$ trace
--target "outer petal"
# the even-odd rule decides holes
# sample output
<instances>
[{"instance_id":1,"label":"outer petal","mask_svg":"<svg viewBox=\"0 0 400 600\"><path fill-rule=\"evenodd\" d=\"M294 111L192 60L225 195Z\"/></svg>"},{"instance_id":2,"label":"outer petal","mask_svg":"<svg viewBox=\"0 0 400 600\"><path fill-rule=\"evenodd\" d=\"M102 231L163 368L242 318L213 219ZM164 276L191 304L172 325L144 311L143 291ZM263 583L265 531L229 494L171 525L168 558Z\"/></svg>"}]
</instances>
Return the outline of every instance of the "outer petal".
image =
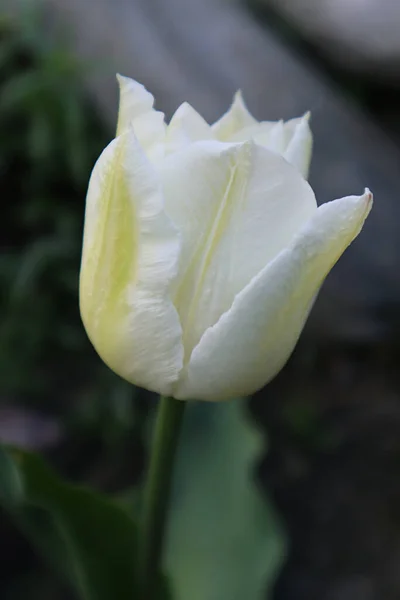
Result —
<instances>
[{"instance_id":1,"label":"outer petal","mask_svg":"<svg viewBox=\"0 0 400 600\"><path fill-rule=\"evenodd\" d=\"M232 141L233 137L238 132L245 128L258 124L258 122L249 112L243 98L241 91L239 90L235 95L230 109L216 122L211 126L216 139L223 141Z\"/></svg>"},{"instance_id":2,"label":"outer petal","mask_svg":"<svg viewBox=\"0 0 400 600\"><path fill-rule=\"evenodd\" d=\"M146 153L150 153L155 150L155 146L164 141L165 133L164 113L154 110L154 97L147 91L143 85L132 79L117 74L117 78L120 89L120 99L117 130L117 137L126 131L132 126L134 130L135 134Z\"/></svg>"},{"instance_id":3,"label":"outer petal","mask_svg":"<svg viewBox=\"0 0 400 600\"><path fill-rule=\"evenodd\" d=\"M80 305L82 318L87 332L98 353L111 369L134 384L168 395L181 369L183 354L179 318L169 296L169 288L176 273L180 246L177 232L165 213L157 178L133 134L131 130L115 139L103 152L94 168L88 190L80 284Z\"/></svg>"},{"instance_id":4,"label":"outer petal","mask_svg":"<svg viewBox=\"0 0 400 600\"><path fill-rule=\"evenodd\" d=\"M346 248L359 233L372 205L372 195L367 191L362 197L347 197L321 206L296 238L291 246L282 252L236 297L231 309L222 316L216 325L208 329L193 352L190 361L174 391L175 397L183 399L222 400L234 396L252 394L274 377L284 364L293 350L319 288L327 274Z\"/></svg>"},{"instance_id":5,"label":"outer petal","mask_svg":"<svg viewBox=\"0 0 400 600\"><path fill-rule=\"evenodd\" d=\"M310 187L297 171L280 156L250 142L243 144L225 144L218 142L199 142L188 146L185 150L170 157L160 167L160 174L166 199L166 210L182 234L182 256L174 296L174 303L179 313L183 330L186 361L206 329L215 323L223 313L231 307L234 298L265 265L290 243L295 235L317 209L314 195Z\"/></svg>"}]
</instances>

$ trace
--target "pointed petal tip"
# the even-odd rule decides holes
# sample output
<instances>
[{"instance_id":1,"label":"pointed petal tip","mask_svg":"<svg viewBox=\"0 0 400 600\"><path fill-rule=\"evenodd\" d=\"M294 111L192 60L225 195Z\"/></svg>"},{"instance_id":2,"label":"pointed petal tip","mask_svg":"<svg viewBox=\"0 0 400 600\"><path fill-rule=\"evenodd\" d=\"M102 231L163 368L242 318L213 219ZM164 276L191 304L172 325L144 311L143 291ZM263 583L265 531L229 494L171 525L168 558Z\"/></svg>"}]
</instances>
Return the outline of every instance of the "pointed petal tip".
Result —
<instances>
[{"instance_id":1,"label":"pointed petal tip","mask_svg":"<svg viewBox=\"0 0 400 600\"><path fill-rule=\"evenodd\" d=\"M171 118L170 122L175 121L182 118L183 117L188 113L195 112L195 109L191 106L189 102L185 101L184 100L177 108L173 114Z\"/></svg>"},{"instance_id":2,"label":"pointed petal tip","mask_svg":"<svg viewBox=\"0 0 400 600\"><path fill-rule=\"evenodd\" d=\"M235 93L233 97L233 102L232 100L231 108L236 107L246 111L248 111L248 108L244 98L243 91L239 88Z\"/></svg>"},{"instance_id":3,"label":"pointed petal tip","mask_svg":"<svg viewBox=\"0 0 400 600\"><path fill-rule=\"evenodd\" d=\"M150 94L144 85L135 79L134 78L117 73L116 75L116 79L121 90L126 87L128 92L130 88L135 91L138 90L142 90L149 94Z\"/></svg>"},{"instance_id":4,"label":"pointed petal tip","mask_svg":"<svg viewBox=\"0 0 400 600\"><path fill-rule=\"evenodd\" d=\"M119 73L116 73L116 79L119 86L121 88L124 86L128 85L130 82L134 82L134 80L127 76L123 75Z\"/></svg>"},{"instance_id":5,"label":"pointed petal tip","mask_svg":"<svg viewBox=\"0 0 400 600\"><path fill-rule=\"evenodd\" d=\"M372 203L373 201L373 194L369 188L367 186L364 191L364 196L367 196L367 199L369 203Z\"/></svg>"},{"instance_id":6,"label":"pointed petal tip","mask_svg":"<svg viewBox=\"0 0 400 600\"><path fill-rule=\"evenodd\" d=\"M234 103L236 101L242 101L243 103L243 94L241 89L239 88L235 93L233 99Z\"/></svg>"},{"instance_id":7,"label":"pointed petal tip","mask_svg":"<svg viewBox=\"0 0 400 600\"><path fill-rule=\"evenodd\" d=\"M367 217L372 208L374 199L373 193L368 189L370 188L365 188L364 194L366 207L365 215L365 219Z\"/></svg>"},{"instance_id":8,"label":"pointed petal tip","mask_svg":"<svg viewBox=\"0 0 400 600\"><path fill-rule=\"evenodd\" d=\"M311 113L312 112L308 111L307 112L303 114L303 116L297 119L297 124L296 129L303 132L311 132L310 124L311 122ZM287 121L288 124L291 121Z\"/></svg>"},{"instance_id":9,"label":"pointed petal tip","mask_svg":"<svg viewBox=\"0 0 400 600\"><path fill-rule=\"evenodd\" d=\"M372 207L373 203L373 194L370 190L370 189L366 187L363 195L359 196L359 202L363 204L365 212L364 215L364 220L366 219Z\"/></svg>"}]
</instances>

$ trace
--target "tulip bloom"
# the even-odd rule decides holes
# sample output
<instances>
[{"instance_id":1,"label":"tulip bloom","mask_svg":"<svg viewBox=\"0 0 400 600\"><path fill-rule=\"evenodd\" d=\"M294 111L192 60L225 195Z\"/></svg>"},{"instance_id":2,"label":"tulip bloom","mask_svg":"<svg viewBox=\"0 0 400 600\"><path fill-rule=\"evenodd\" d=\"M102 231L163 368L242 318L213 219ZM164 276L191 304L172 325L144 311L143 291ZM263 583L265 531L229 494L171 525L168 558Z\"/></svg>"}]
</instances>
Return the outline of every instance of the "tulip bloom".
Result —
<instances>
[{"instance_id":1,"label":"tulip bloom","mask_svg":"<svg viewBox=\"0 0 400 600\"><path fill-rule=\"evenodd\" d=\"M229 111L211 127L188 103L180 106L167 126L163 114L153 109L154 98L136 81L119 77L121 92L117 136L101 154L94 168L88 189L80 286L80 307L85 328L97 352L108 366L125 379L137 385L179 399L221 400L253 393L273 378L284 365L296 344L321 283L346 248L358 234L372 206L372 195L367 189L363 195L346 197L318 206L313 192L306 180L311 151L311 137L307 116L284 123L256 122L238 93Z\"/></svg>"}]
</instances>

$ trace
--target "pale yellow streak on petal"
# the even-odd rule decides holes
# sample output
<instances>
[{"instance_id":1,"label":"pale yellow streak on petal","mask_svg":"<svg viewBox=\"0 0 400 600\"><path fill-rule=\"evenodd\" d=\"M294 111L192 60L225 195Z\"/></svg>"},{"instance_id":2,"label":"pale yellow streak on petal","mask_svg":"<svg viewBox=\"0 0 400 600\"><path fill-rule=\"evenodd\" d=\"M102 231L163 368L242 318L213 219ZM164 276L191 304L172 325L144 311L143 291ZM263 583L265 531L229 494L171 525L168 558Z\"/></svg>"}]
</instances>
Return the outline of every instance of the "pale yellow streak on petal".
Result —
<instances>
[{"instance_id":1,"label":"pale yellow streak on petal","mask_svg":"<svg viewBox=\"0 0 400 600\"><path fill-rule=\"evenodd\" d=\"M82 317L86 328L96 348L101 356L110 356L110 350L119 341L114 337L119 329L118 325L126 316L129 310L127 294L127 289L135 280L137 265L137 226L134 206L130 198L124 171L126 144L126 138L120 137L107 148L96 165L89 186L87 219L96 220L85 225L84 247L80 280L80 305Z\"/></svg>"}]
</instances>

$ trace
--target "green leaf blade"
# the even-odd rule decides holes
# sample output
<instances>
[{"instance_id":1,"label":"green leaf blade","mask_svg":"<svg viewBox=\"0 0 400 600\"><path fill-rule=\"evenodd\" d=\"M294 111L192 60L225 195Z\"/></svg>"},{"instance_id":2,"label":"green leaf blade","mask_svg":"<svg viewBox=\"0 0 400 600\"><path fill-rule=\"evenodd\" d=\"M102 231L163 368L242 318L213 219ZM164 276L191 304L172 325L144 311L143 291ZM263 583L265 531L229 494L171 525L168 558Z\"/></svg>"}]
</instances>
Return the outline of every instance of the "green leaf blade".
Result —
<instances>
[{"instance_id":1,"label":"green leaf blade","mask_svg":"<svg viewBox=\"0 0 400 600\"><path fill-rule=\"evenodd\" d=\"M4 503L4 507L12 513L16 520L42 554L57 561L58 570L69 577L82 600L131 600L137 597L136 588L135 558L136 552L136 527L133 520L125 510L106 496L92 490L62 481L52 471L37 455L19 451L13 451L14 464L20 475L24 490L23 501L13 507Z\"/></svg>"},{"instance_id":2,"label":"green leaf blade","mask_svg":"<svg viewBox=\"0 0 400 600\"><path fill-rule=\"evenodd\" d=\"M242 400L235 400L224 403L201 405L190 407L179 455L169 531L166 564L166 570L171 578L172 589L176 600L262 600L268 598L285 553L286 542L280 522L272 507L263 496L255 480L255 468L262 454L264 443L262 437L245 413Z\"/></svg>"}]
</instances>

